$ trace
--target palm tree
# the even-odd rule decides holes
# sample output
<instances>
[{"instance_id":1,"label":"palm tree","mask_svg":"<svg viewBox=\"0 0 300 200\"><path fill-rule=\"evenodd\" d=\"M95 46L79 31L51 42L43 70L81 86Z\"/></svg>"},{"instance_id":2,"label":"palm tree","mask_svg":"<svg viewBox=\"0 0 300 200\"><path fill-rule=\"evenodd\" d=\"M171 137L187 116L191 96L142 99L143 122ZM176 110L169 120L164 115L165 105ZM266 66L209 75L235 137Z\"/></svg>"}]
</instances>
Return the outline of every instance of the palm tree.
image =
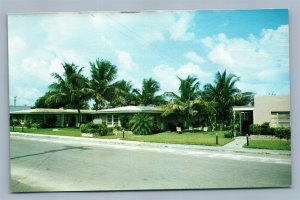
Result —
<instances>
[{"instance_id":1,"label":"palm tree","mask_svg":"<svg viewBox=\"0 0 300 200\"><path fill-rule=\"evenodd\" d=\"M72 108L76 108L78 112L79 126L81 123L81 109L86 106L86 104L89 98L87 94L87 90L88 82L87 78L81 74L83 69L73 63L62 63L64 70L63 76L57 73L50 74L57 80L49 86L50 92L50 96L45 100L46 104L50 104L54 102L56 103L69 104Z\"/></svg>"},{"instance_id":2,"label":"palm tree","mask_svg":"<svg viewBox=\"0 0 300 200\"><path fill-rule=\"evenodd\" d=\"M138 104L146 106L147 105L160 105L164 103L165 102L163 96L161 95L156 95L157 92L160 91L160 85L158 82L151 78L147 79L144 79L143 82L142 86L142 90L136 89L133 90L137 97Z\"/></svg>"},{"instance_id":3,"label":"palm tree","mask_svg":"<svg viewBox=\"0 0 300 200\"><path fill-rule=\"evenodd\" d=\"M247 105L252 106L254 105L254 93L250 92L240 92L234 95L234 105L237 106L243 106Z\"/></svg>"},{"instance_id":4,"label":"palm tree","mask_svg":"<svg viewBox=\"0 0 300 200\"><path fill-rule=\"evenodd\" d=\"M90 96L95 102L94 108L97 110L108 106L109 102L114 98L114 90L113 81L116 79L117 75L117 67L111 64L109 61L97 59L95 62L90 62L91 72L91 77L90 84L89 88Z\"/></svg>"},{"instance_id":5,"label":"palm tree","mask_svg":"<svg viewBox=\"0 0 300 200\"><path fill-rule=\"evenodd\" d=\"M133 105L137 105L137 96L133 93L134 89L132 83L129 81L122 80L118 81L113 84L114 88L115 97L111 100L110 105L114 107L119 106Z\"/></svg>"},{"instance_id":6,"label":"palm tree","mask_svg":"<svg viewBox=\"0 0 300 200\"><path fill-rule=\"evenodd\" d=\"M197 79L197 78L189 75L186 79L177 78L180 80L179 93L179 95L176 94L172 92L166 92L165 95L170 98L171 98L171 100L168 104L164 106L164 109L163 116L167 116L173 114L184 114L185 126L188 127L190 126L190 119L198 113L197 108L198 107L202 105L203 107L205 104L205 102L199 99L200 95L200 88L199 90L200 83Z\"/></svg>"},{"instance_id":7,"label":"palm tree","mask_svg":"<svg viewBox=\"0 0 300 200\"><path fill-rule=\"evenodd\" d=\"M237 81L239 81L239 77L231 73L227 74L226 70L224 70L223 73L217 72L215 76L214 84L208 84L204 86L203 98L204 100L213 101L216 103L217 120L220 122L220 130L223 130L224 124L227 119L230 119L230 110L234 104L235 99L234 96L241 92L240 91L236 86Z\"/></svg>"}]
</instances>

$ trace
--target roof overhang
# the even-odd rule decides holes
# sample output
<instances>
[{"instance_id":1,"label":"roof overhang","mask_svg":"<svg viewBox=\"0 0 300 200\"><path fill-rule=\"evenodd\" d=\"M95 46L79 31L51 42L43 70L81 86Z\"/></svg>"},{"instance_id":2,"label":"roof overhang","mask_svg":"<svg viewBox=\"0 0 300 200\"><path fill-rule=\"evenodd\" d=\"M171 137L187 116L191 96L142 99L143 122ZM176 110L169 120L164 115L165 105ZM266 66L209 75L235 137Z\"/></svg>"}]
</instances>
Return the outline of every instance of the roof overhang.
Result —
<instances>
[{"instance_id":1,"label":"roof overhang","mask_svg":"<svg viewBox=\"0 0 300 200\"><path fill-rule=\"evenodd\" d=\"M143 106L123 106L125 107L120 107L107 109L101 110L96 111L97 114L114 114L137 113L144 113L159 114L163 112L159 107Z\"/></svg>"},{"instance_id":2,"label":"roof overhang","mask_svg":"<svg viewBox=\"0 0 300 200\"><path fill-rule=\"evenodd\" d=\"M233 111L254 111L254 107L252 106L233 106Z\"/></svg>"},{"instance_id":3,"label":"roof overhang","mask_svg":"<svg viewBox=\"0 0 300 200\"><path fill-rule=\"evenodd\" d=\"M30 109L26 110L14 111L10 112L10 114L17 114L15 115L22 114L78 114L78 111L75 109L51 109L37 108L35 109ZM92 114L96 112L95 110L80 110L81 114Z\"/></svg>"}]
</instances>

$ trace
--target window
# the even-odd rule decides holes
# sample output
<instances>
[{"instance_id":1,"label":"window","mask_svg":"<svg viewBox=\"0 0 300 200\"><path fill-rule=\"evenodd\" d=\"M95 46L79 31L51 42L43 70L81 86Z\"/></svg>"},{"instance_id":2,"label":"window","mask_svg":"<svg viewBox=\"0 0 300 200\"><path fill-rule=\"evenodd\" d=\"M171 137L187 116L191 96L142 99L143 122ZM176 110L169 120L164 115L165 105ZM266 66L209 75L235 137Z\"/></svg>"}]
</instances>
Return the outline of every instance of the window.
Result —
<instances>
[{"instance_id":1,"label":"window","mask_svg":"<svg viewBox=\"0 0 300 200\"><path fill-rule=\"evenodd\" d=\"M112 121L113 117L112 115L108 115L107 118L107 125L112 125Z\"/></svg>"},{"instance_id":2,"label":"window","mask_svg":"<svg viewBox=\"0 0 300 200\"><path fill-rule=\"evenodd\" d=\"M107 115L107 125L113 125L114 126L119 124L119 119L118 115Z\"/></svg>"},{"instance_id":3,"label":"window","mask_svg":"<svg viewBox=\"0 0 300 200\"><path fill-rule=\"evenodd\" d=\"M118 125L118 121L119 121L118 115L113 115L113 123L114 127L116 125Z\"/></svg>"},{"instance_id":4,"label":"window","mask_svg":"<svg viewBox=\"0 0 300 200\"><path fill-rule=\"evenodd\" d=\"M271 114L272 116L271 127L290 127L290 112L272 112Z\"/></svg>"}]
</instances>

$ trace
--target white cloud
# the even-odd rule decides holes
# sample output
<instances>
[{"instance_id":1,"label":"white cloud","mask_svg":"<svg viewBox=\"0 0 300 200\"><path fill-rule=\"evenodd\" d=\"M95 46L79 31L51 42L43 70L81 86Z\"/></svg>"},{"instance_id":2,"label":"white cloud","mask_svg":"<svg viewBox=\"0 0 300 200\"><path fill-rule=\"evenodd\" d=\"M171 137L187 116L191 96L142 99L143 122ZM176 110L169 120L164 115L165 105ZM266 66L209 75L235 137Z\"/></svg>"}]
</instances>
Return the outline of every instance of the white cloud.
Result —
<instances>
[{"instance_id":1,"label":"white cloud","mask_svg":"<svg viewBox=\"0 0 300 200\"><path fill-rule=\"evenodd\" d=\"M189 62L189 63L186 64L182 66L177 70L176 69L176 73L179 77L184 78L185 78L189 75L193 75L199 78L207 77L211 76L211 74L210 72L206 72L201 69L200 66Z\"/></svg>"},{"instance_id":2,"label":"white cloud","mask_svg":"<svg viewBox=\"0 0 300 200\"><path fill-rule=\"evenodd\" d=\"M212 76L213 75L209 72L204 72L200 67L200 66L190 62L184 65L183 65L176 70L173 68L167 65L159 65L153 68L153 73L158 80L161 86L162 91L170 91L177 92L178 90L179 85L180 81L179 81L178 77L185 79L188 75L192 75L195 76L200 79L205 78Z\"/></svg>"},{"instance_id":3,"label":"white cloud","mask_svg":"<svg viewBox=\"0 0 300 200\"><path fill-rule=\"evenodd\" d=\"M176 20L173 24L170 29L171 39L175 40L186 41L193 39L195 35L194 34L193 32L189 32L189 25L190 27L192 20L193 22L194 14L191 12L176 12L175 15L177 19Z\"/></svg>"},{"instance_id":4,"label":"white cloud","mask_svg":"<svg viewBox=\"0 0 300 200\"><path fill-rule=\"evenodd\" d=\"M10 56L13 56L19 52L23 50L27 47L27 43L26 42L22 37L18 36L11 36L13 37L9 37L8 41L9 47L9 52Z\"/></svg>"},{"instance_id":5,"label":"white cloud","mask_svg":"<svg viewBox=\"0 0 300 200\"><path fill-rule=\"evenodd\" d=\"M118 63L119 61L119 66L120 70L134 70L138 68L137 64L134 62L131 56L128 52L127 52L122 51L117 53Z\"/></svg>"},{"instance_id":6,"label":"white cloud","mask_svg":"<svg viewBox=\"0 0 300 200\"><path fill-rule=\"evenodd\" d=\"M150 44L154 42L160 41L160 42L165 40L165 37L162 32L161 32L157 30L153 30L152 32L145 33L143 37L143 40L148 44Z\"/></svg>"},{"instance_id":7,"label":"white cloud","mask_svg":"<svg viewBox=\"0 0 300 200\"><path fill-rule=\"evenodd\" d=\"M227 66L228 65L233 65L235 62L233 58L232 59L231 51L229 50L225 50L225 48L223 44L221 42L221 44L214 48L212 50L208 55L208 57L212 62L223 65Z\"/></svg>"},{"instance_id":8,"label":"white cloud","mask_svg":"<svg viewBox=\"0 0 300 200\"><path fill-rule=\"evenodd\" d=\"M232 72L241 77L241 81L248 83L246 90L252 91L255 88L259 88L259 84L264 86L264 87L276 89L272 86L280 82L286 82L289 78L289 48L288 25L283 25L275 29L264 29L258 38L251 34L247 39L239 38L229 38L224 34L220 34L216 36L208 37L202 39L202 43L206 46L208 53L207 58L213 63L219 66L219 70L227 69ZM258 94L266 94L267 90L257 89L258 91L263 92ZM277 90L281 90L280 84ZM253 87L255 83L257 86Z\"/></svg>"},{"instance_id":9,"label":"white cloud","mask_svg":"<svg viewBox=\"0 0 300 200\"><path fill-rule=\"evenodd\" d=\"M187 52L185 55L185 57L192 61L192 62L201 64L205 62L204 58L197 54L196 52L190 51L191 52Z\"/></svg>"},{"instance_id":10,"label":"white cloud","mask_svg":"<svg viewBox=\"0 0 300 200\"><path fill-rule=\"evenodd\" d=\"M170 91L177 92L179 84L179 81L177 77L176 76L176 71L172 68L167 65L159 65L153 68L153 73L157 79L160 84L161 88L161 89L163 92Z\"/></svg>"}]
</instances>

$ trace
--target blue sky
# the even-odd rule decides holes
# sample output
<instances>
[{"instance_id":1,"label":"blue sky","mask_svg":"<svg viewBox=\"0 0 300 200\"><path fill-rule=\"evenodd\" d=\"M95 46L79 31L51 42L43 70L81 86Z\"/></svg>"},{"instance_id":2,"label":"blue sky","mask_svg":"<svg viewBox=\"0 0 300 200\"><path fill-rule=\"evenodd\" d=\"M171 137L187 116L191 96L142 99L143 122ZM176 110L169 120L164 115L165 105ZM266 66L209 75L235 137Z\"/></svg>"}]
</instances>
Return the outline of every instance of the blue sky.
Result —
<instances>
[{"instance_id":1,"label":"blue sky","mask_svg":"<svg viewBox=\"0 0 300 200\"><path fill-rule=\"evenodd\" d=\"M258 95L279 94L289 94L290 90L289 75L289 40L288 11L283 9L258 10L170 11L150 11L138 13L98 12L34 14L14 14L8 16L9 58L9 90L10 104L13 104L13 96L18 96L17 105L34 105L35 100L46 92L48 85L54 81L50 74L54 72L63 73L61 62L73 62L83 67L85 76L89 76L89 61L94 61L98 58L108 60L118 67L118 79L125 79L131 81L135 87L140 88L143 79L151 77L160 82L161 86L161 93L168 91L176 92L179 84L177 76L185 79L189 73L198 77L202 86L213 81L216 72L226 70L240 77L238 87L244 91L251 91Z\"/></svg>"}]
</instances>

